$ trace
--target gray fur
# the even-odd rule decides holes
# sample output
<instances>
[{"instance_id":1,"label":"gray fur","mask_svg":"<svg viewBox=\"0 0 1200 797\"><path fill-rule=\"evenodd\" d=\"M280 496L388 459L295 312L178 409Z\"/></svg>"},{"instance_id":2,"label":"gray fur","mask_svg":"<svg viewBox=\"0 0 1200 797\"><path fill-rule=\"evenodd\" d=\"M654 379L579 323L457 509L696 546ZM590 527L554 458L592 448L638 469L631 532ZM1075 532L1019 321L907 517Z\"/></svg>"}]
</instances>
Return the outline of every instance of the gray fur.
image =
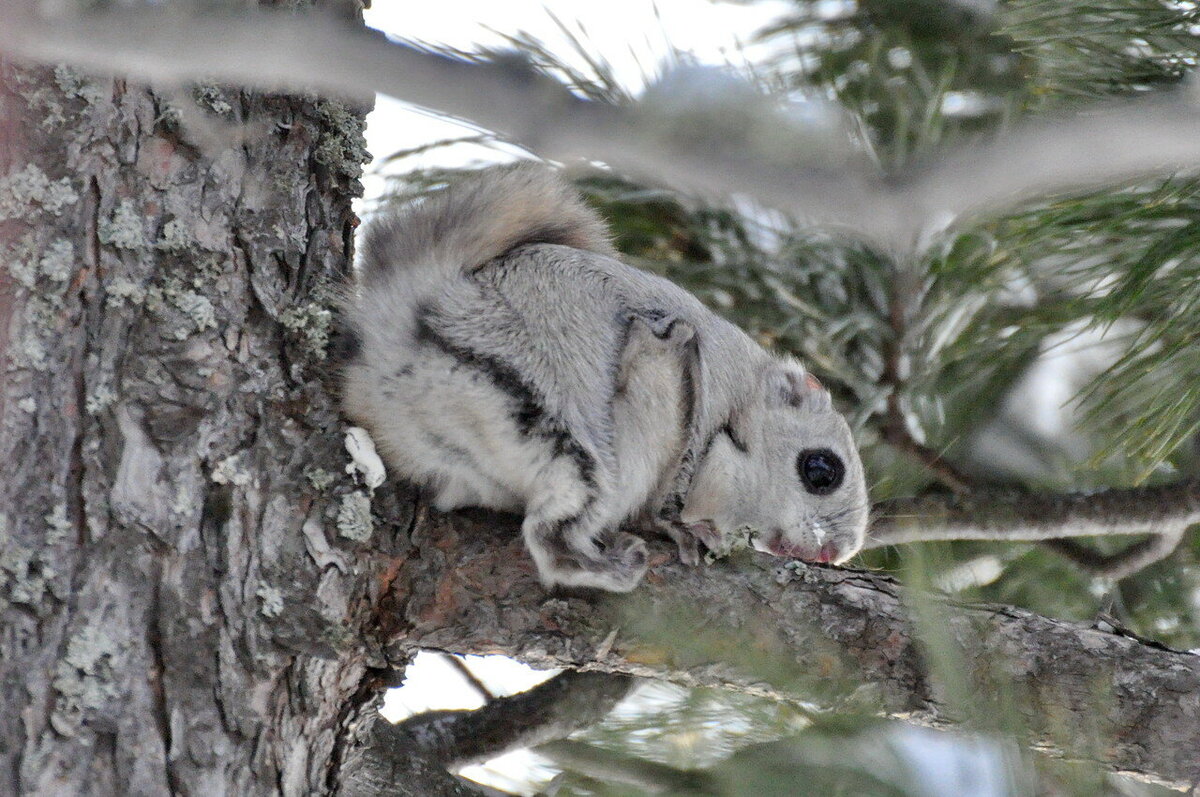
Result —
<instances>
[{"instance_id":1,"label":"gray fur","mask_svg":"<svg viewBox=\"0 0 1200 797\"><path fill-rule=\"evenodd\" d=\"M524 512L523 534L544 583L627 591L636 586L647 566L643 541L618 529L629 520L650 519L675 539L686 562L699 561L697 540L710 546L747 525L759 531L758 546L777 554L842 561L862 547L867 507L862 469L847 426L819 385L793 360L773 357L678 286L615 260L603 224L552 171L530 164L491 169L368 227L362 274L344 310L360 346L342 374L346 414L370 431L385 459L397 473L428 488L438 509L478 506ZM848 469L842 487L824 498L805 491L797 474L796 454L810 448L831 448Z\"/></svg>"}]
</instances>

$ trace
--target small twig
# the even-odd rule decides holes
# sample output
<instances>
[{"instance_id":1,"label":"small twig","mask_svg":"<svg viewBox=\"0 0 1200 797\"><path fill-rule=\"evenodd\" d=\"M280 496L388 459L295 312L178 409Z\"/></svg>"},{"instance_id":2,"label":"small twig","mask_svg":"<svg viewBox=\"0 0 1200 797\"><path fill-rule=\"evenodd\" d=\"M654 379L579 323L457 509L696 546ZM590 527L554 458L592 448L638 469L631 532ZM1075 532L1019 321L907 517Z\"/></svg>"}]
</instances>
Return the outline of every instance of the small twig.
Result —
<instances>
[{"instance_id":1,"label":"small twig","mask_svg":"<svg viewBox=\"0 0 1200 797\"><path fill-rule=\"evenodd\" d=\"M1164 530L1152 533L1145 539L1134 543L1122 550L1112 554L1102 554L1071 539L1045 539L1041 544L1092 573L1114 579L1123 578L1167 557L1177 548L1189 524L1182 523L1169 526Z\"/></svg>"},{"instance_id":2,"label":"small twig","mask_svg":"<svg viewBox=\"0 0 1200 797\"><path fill-rule=\"evenodd\" d=\"M491 703L497 697L488 688L471 670L459 656L443 652L442 657L468 684L475 691L481 696L485 703Z\"/></svg>"},{"instance_id":3,"label":"small twig","mask_svg":"<svg viewBox=\"0 0 1200 797\"><path fill-rule=\"evenodd\" d=\"M965 495L973 491L973 480L950 463L937 451L920 443L913 438L904 424L897 397L893 395L888 398L888 418L880 430L882 439L890 445L910 455L931 472L941 484L956 494Z\"/></svg>"},{"instance_id":4,"label":"small twig","mask_svg":"<svg viewBox=\"0 0 1200 797\"><path fill-rule=\"evenodd\" d=\"M898 269L892 282L892 293L889 304L889 324L892 334L884 345L884 362L881 382L890 389L886 406L886 415L880 431L884 441L915 458L947 488L958 494L966 494L972 491L971 479L948 462L935 450L917 441L909 430L901 403L900 394L906 382L902 366L904 343L908 328L908 303L911 298L905 274Z\"/></svg>"}]
</instances>

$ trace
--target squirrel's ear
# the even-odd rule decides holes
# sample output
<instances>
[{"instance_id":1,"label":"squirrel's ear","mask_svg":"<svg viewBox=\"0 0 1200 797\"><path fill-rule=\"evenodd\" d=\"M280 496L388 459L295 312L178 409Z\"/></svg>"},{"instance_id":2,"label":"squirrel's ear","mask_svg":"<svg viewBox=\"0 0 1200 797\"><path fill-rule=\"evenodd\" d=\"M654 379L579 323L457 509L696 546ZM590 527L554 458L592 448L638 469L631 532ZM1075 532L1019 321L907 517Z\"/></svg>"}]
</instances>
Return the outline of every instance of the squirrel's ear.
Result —
<instances>
[{"instance_id":1,"label":"squirrel's ear","mask_svg":"<svg viewBox=\"0 0 1200 797\"><path fill-rule=\"evenodd\" d=\"M818 379L801 366L793 363L774 365L768 375L767 388L768 401L794 407L808 406L813 407L830 406L830 395Z\"/></svg>"}]
</instances>

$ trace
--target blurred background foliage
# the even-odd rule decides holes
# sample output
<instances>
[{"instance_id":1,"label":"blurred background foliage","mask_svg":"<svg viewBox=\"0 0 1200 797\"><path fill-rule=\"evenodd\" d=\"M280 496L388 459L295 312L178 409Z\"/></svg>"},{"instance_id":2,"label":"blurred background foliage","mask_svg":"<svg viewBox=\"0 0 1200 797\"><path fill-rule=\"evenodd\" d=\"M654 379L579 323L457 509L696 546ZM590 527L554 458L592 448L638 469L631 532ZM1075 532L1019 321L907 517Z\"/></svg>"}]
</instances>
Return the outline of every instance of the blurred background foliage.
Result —
<instances>
[{"instance_id":1,"label":"blurred background foliage","mask_svg":"<svg viewBox=\"0 0 1200 797\"><path fill-rule=\"evenodd\" d=\"M856 427L876 499L941 489L936 475L886 438L895 428L984 484L1043 490L1087 489L1167 481L1200 474L1200 179L1193 173L1044 199L999 217L957 219L949 228L930 231L915 255L896 256L856 240L852 230L822 230L747 202L690 197L610 171L589 170L578 185L611 222L617 244L631 262L674 279L768 346L800 355L827 384ZM822 130L841 130L841 145L865 154L887 174L914 170L946 144L982 138L1030 114L1070 114L1095 101L1163 91L1195 91L1188 77L1200 52L1200 9L1182 0L1014 0L797 0L792 11L758 35L766 56L736 69ZM961 599L1017 604L1051 616L1084 621L1102 614L1144 636L1178 647L1200 648L1200 536L1192 532L1173 556L1119 583L1091 577L1041 547L1015 543L933 543L921 546L922 580ZM727 697L717 701L719 720L701 716L714 698L698 693L633 725L615 719L587 735L592 742L649 751L649 757L680 765L659 743L758 712L746 727L775 729L767 736L795 731L795 716L775 705L734 706ZM509 43L581 96L603 102L632 102L602 56L577 34L572 54L557 53L521 34ZM1144 793L1107 784L1040 760L1041 793ZM865 566L902 572L910 558L901 550L881 550L859 557ZM429 170L407 175L396 190L412 195L453 175ZM631 794L581 777L564 794ZM687 764L700 765L733 748L711 739ZM894 784L843 793L894 793ZM1126 542L1097 540L1108 551Z\"/></svg>"}]
</instances>

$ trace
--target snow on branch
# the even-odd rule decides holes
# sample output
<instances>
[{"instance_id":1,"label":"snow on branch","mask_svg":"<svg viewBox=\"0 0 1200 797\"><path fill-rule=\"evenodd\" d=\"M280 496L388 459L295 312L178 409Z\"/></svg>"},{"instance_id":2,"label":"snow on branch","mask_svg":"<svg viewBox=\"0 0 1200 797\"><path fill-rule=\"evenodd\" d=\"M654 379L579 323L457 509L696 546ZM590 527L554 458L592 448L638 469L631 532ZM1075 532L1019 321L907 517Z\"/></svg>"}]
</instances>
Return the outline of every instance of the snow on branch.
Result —
<instances>
[{"instance_id":1,"label":"snow on branch","mask_svg":"<svg viewBox=\"0 0 1200 797\"><path fill-rule=\"evenodd\" d=\"M546 158L594 158L683 189L714 194L742 193L820 224L839 227L902 253L920 245L922 235L964 215L997 210L1029 197L1151 174L1200 167L1200 113L1185 93L1097 105L1067 118L1038 120L1020 125L986 143L963 145L909 173L885 176L864 157L835 167L814 166L812 158L798 160L789 135L725 141L704 136L693 106L684 117L673 117L672 103L652 101L626 108L584 101L518 59L473 64L392 42L351 22L315 12L188 12L177 5L76 13L67 6L15 0L0 7L0 50L13 57L45 62L68 62L92 70L163 83L215 79L267 90L313 90L339 96L364 97L375 91L494 130ZM721 130L736 130L727 114L741 113L748 128L763 129L763 119L775 119L784 133L794 124L765 98L748 99L740 94L731 103L717 97L710 109Z\"/></svg>"}]
</instances>

